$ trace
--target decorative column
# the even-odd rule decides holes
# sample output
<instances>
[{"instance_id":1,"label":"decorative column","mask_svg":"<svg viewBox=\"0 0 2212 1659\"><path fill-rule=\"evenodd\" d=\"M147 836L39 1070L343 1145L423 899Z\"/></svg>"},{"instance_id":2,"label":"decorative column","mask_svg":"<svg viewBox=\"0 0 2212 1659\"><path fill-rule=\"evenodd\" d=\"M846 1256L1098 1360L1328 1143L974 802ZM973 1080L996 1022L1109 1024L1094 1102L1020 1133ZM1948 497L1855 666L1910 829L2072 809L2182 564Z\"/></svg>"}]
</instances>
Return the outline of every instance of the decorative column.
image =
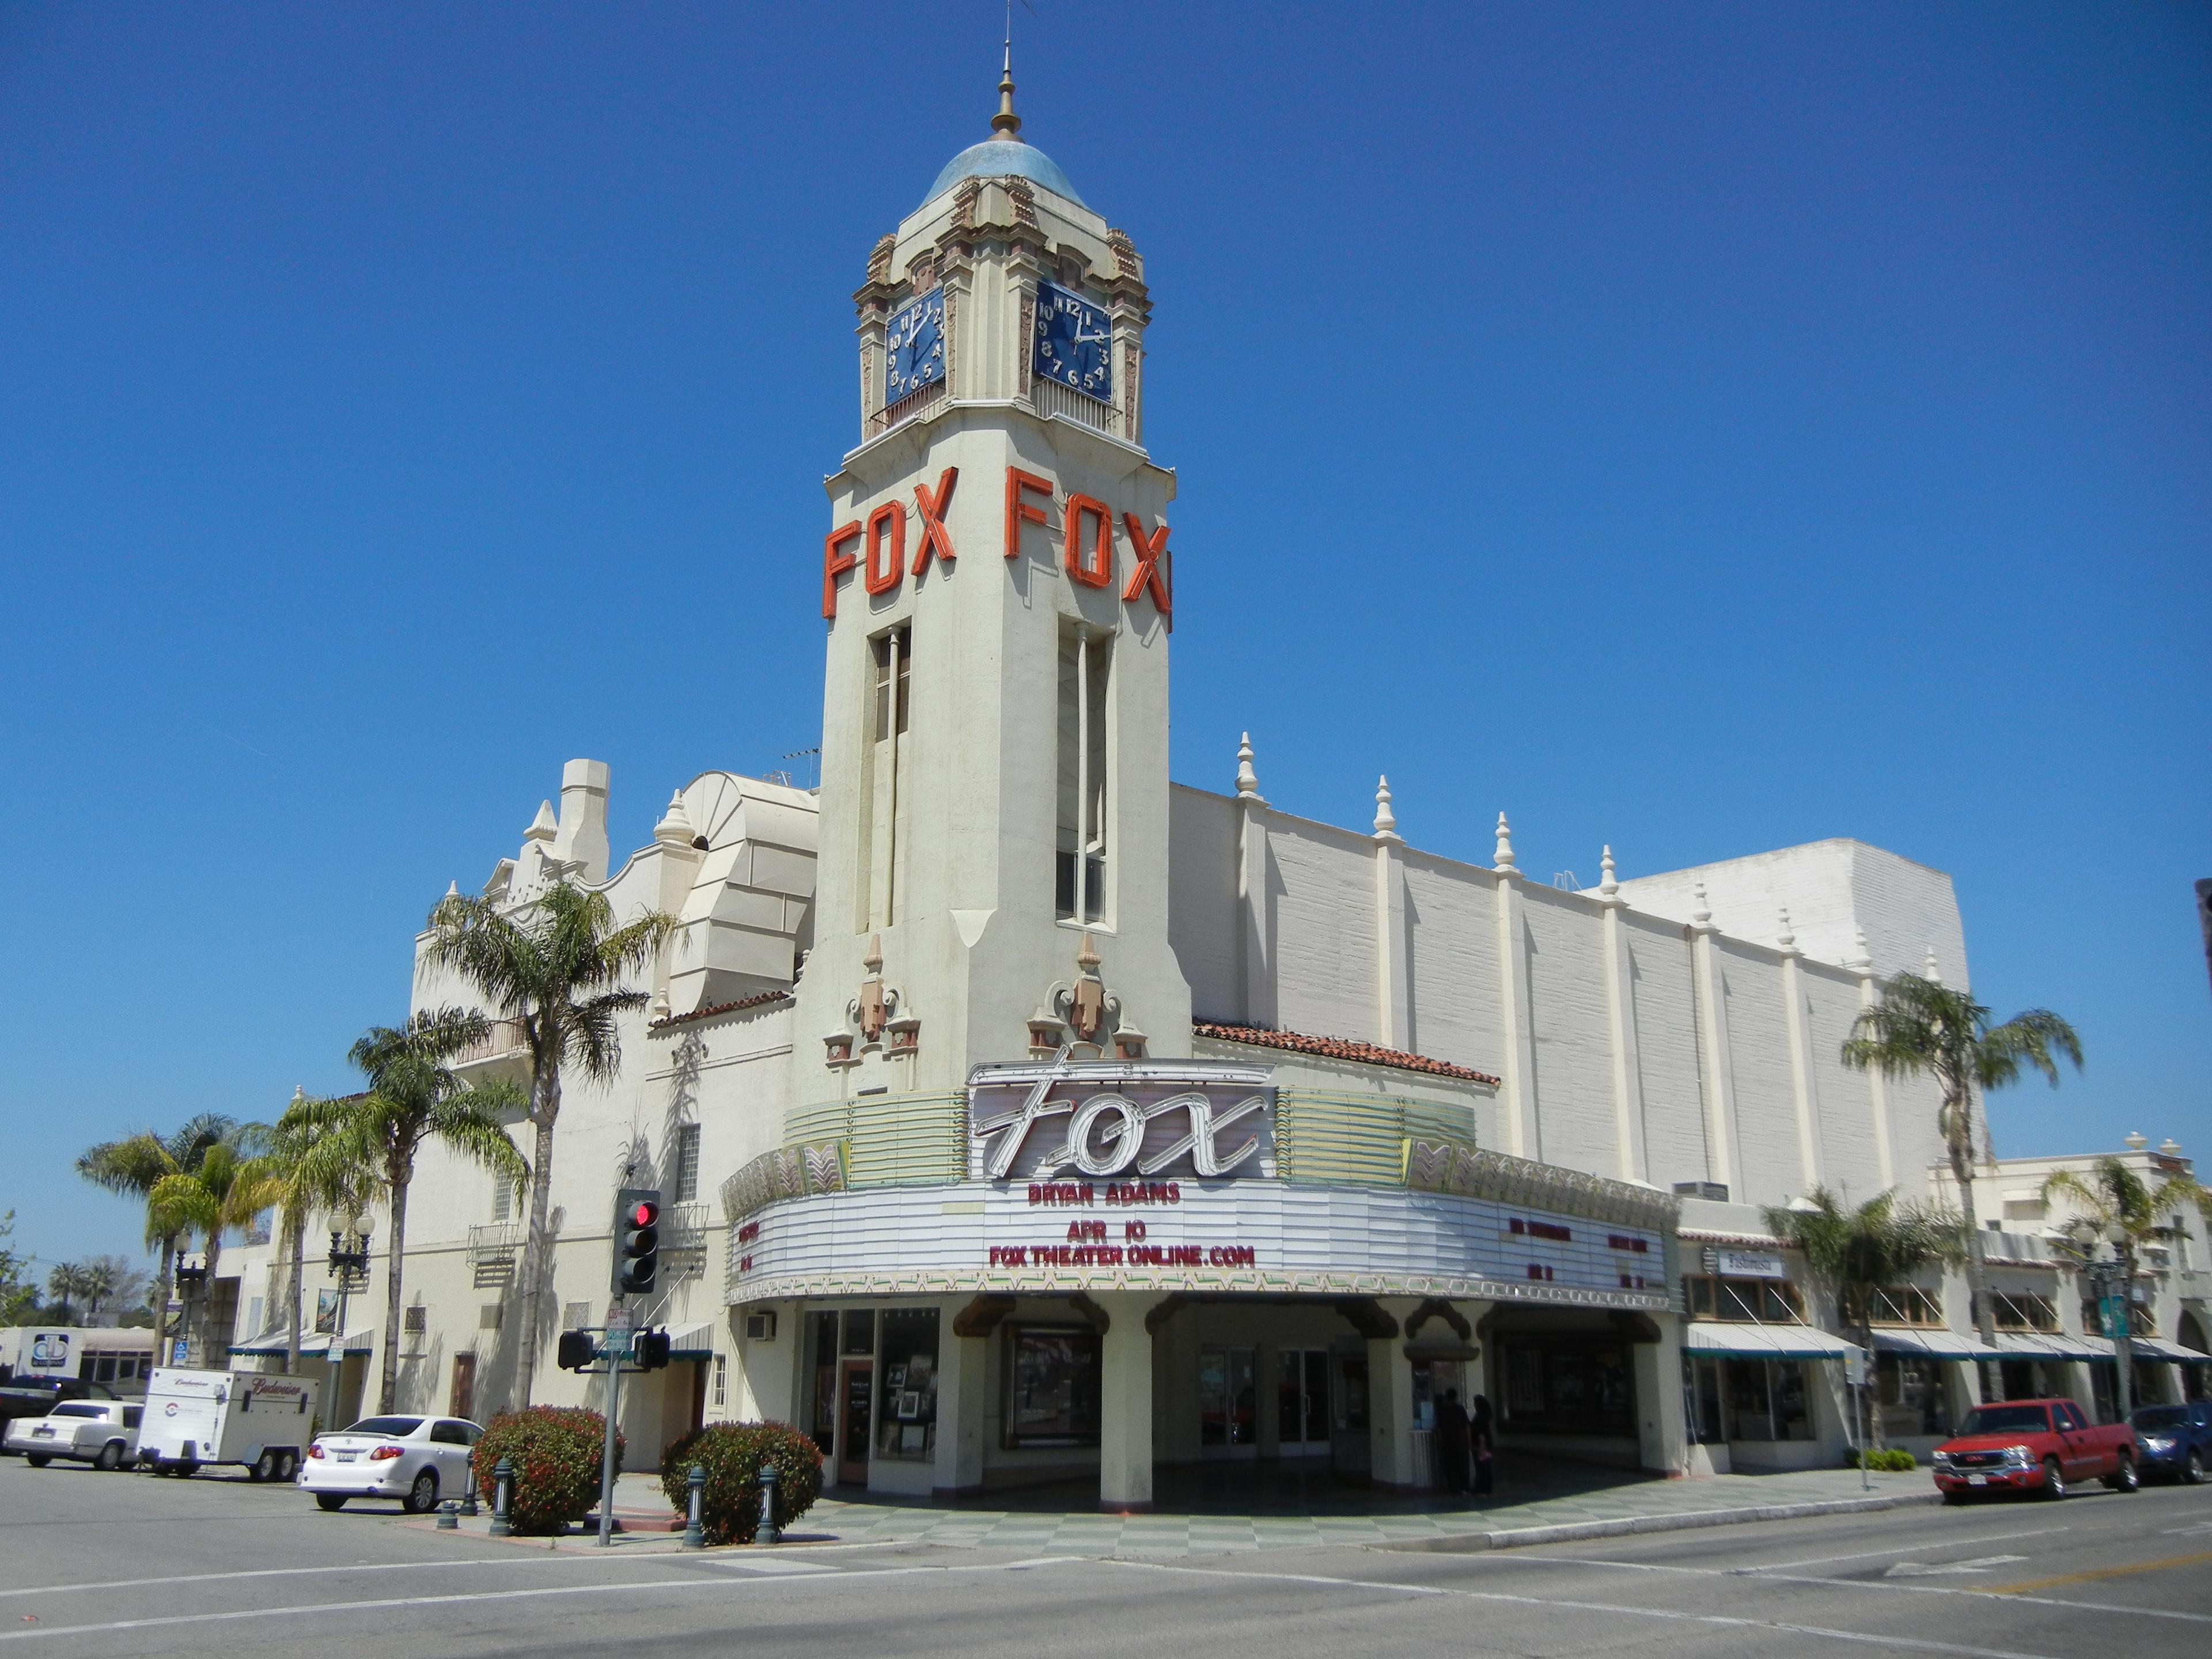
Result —
<instances>
[{"instance_id":1,"label":"decorative column","mask_svg":"<svg viewBox=\"0 0 2212 1659\"><path fill-rule=\"evenodd\" d=\"M1779 912L1779 931L1776 943L1781 953L1780 975L1791 1073L1794 1109L1800 1154L1802 1194L1808 1194L1821 1183L1819 1137L1812 1093L1808 1023L1801 965L1802 954L1797 946L1786 908Z\"/></svg>"},{"instance_id":2,"label":"decorative column","mask_svg":"<svg viewBox=\"0 0 2212 1659\"><path fill-rule=\"evenodd\" d=\"M1114 1512L1140 1511L1151 1509L1153 1495L1154 1423L1153 1338L1145 1316L1163 1297L1158 1292L1098 1292L1093 1297L1108 1316L1102 1341L1100 1470L1099 1509Z\"/></svg>"},{"instance_id":3,"label":"decorative column","mask_svg":"<svg viewBox=\"0 0 2212 1659\"><path fill-rule=\"evenodd\" d=\"M1706 1121L1708 1178L1728 1188L1731 1200L1741 1200L1735 1184L1734 1117L1723 981L1714 938L1718 931L1713 924L1704 884L1694 888L1695 906L1691 926L1693 988L1697 1000L1700 1076Z\"/></svg>"},{"instance_id":4,"label":"decorative column","mask_svg":"<svg viewBox=\"0 0 2212 1659\"><path fill-rule=\"evenodd\" d=\"M1871 1121L1881 1188L1887 1192L1896 1183L1885 1079L1879 1067L1869 1067L1864 1072L1868 1090L1868 1111ZM1857 976L1860 1008L1863 1012L1875 1006L1880 998L1865 928L1856 928L1855 957L1843 964Z\"/></svg>"},{"instance_id":5,"label":"decorative column","mask_svg":"<svg viewBox=\"0 0 2212 1659\"><path fill-rule=\"evenodd\" d=\"M1541 1158L1540 1134L1533 1081L1534 1073L1529 987L1519 890L1521 874L1516 865L1506 813L1499 812L1493 866L1501 1003L1502 1123L1507 1154L1525 1158Z\"/></svg>"},{"instance_id":6,"label":"decorative column","mask_svg":"<svg viewBox=\"0 0 2212 1659\"><path fill-rule=\"evenodd\" d=\"M1599 902L1603 905L1602 927L1618 1173L1623 1181L1648 1182L1648 1150L1644 1143L1640 1061L1637 1042L1632 970L1622 914L1627 902L1620 896L1614 859L1608 843L1601 852Z\"/></svg>"},{"instance_id":7,"label":"decorative column","mask_svg":"<svg viewBox=\"0 0 2212 1659\"><path fill-rule=\"evenodd\" d=\"M1405 895L1400 860L1403 842L1398 833L1386 775L1378 779L1373 835L1374 845L1376 1024L1378 1044L1402 1051L1410 1048Z\"/></svg>"},{"instance_id":8,"label":"decorative column","mask_svg":"<svg viewBox=\"0 0 2212 1659\"><path fill-rule=\"evenodd\" d=\"M1642 1468L1677 1477L1689 1472L1690 1445L1684 1398L1680 1320L1671 1315L1651 1316L1657 1329L1657 1340L1632 1343L1635 1400L1638 1422L1638 1456Z\"/></svg>"},{"instance_id":9,"label":"decorative column","mask_svg":"<svg viewBox=\"0 0 2212 1659\"><path fill-rule=\"evenodd\" d=\"M1269 854L1265 801L1259 790L1249 732L1241 736L1236 778L1239 835L1237 889L1238 906L1238 957L1243 998L1242 1018L1252 1024L1272 1029L1274 1024L1273 951L1267 884Z\"/></svg>"},{"instance_id":10,"label":"decorative column","mask_svg":"<svg viewBox=\"0 0 2212 1659\"><path fill-rule=\"evenodd\" d=\"M1377 1489L1407 1492L1416 1490L1413 1435L1413 1372L1401 1332L1407 1316L1419 1304L1416 1297L1377 1298L1395 1327L1388 1337L1370 1337L1367 1341L1370 1436L1370 1480Z\"/></svg>"}]
</instances>

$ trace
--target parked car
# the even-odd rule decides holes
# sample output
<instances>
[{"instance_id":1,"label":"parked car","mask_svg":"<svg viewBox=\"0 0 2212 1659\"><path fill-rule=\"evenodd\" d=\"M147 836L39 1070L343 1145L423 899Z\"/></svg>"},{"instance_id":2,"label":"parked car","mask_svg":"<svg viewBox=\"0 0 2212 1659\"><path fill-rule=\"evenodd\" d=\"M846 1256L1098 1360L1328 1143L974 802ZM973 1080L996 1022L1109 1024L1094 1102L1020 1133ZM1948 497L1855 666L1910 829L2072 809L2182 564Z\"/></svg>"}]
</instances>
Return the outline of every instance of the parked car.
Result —
<instances>
[{"instance_id":1,"label":"parked car","mask_svg":"<svg viewBox=\"0 0 2212 1659\"><path fill-rule=\"evenodd\" d=\"M468 1488L471 1449L483 1431L477 1424L459 1419L390 1414L362 1419L343 1431L317 1435L300 1468L296 1482L325 1510L338 1510L352 1498L395 1499L410 1513L427 1513L436 1506L441 1493L458 1496Z\"/></svg>"},{"instance_id":2,"label":"parked car","mask_svg":"<svg viewBox=\"0 0 2212 1659\"><path fill-rule=\"evenodd\" d=\"M2140 1484L2135 1431L2128 1425L2093 1425L2078 1405L2070 1400L2035 1400L1981 1405L1969 1413L1958 1436L1936 1449L1933 1455L1935 1481L1948 1502L1960 1502L1984 1491L2032 1492L2053 1500L2066 1497L2071 1483L2096 1478L2117 1491L2135 1492Z\"/></svg>"},{"instance_id":3,"label":"parked car","mask_svg":"<svg viewBox=\"0 0 2212 1659\"><path fill-rule=\"evenodd\" d=\"M2191 1484L2203 1484L2212 1464L2212 1402L2200 1401L2183 1405L2144 1406L2134 1411L2130 1421L2135 1431L2141 1470L2144 1475L2173 1479Z\"/></svg>"},{"instance_id":4,"label":"parked car","mask_svg":"<svg viewBox=\"0 0 2212 1659\"><path fill-rule=\"evenodd\" d=\"M85 1398L94 1392L89 1386L72 1378L26 1376L13 1378L0 1385L0 1449L13 1452L15 1449L4 1441L5 1428L17 1418L45 1418L60 1401ZM102 1389L99 1394L104 1397L109 1392Z\"/></svg>"},{"instance_id":5,"label":"parked car","mask_svg":"<svg viewBox=\"0 0 2212 1659\"><path fill-rule=\"evenodd\" d=\"M134 1462L143 1407L122 1402L83 1400L58 1401L44 1418L19 1417L7 1425L7 1449L22 1454L32 1467L44 1467L56 1458L88 1462L102 1470L118 1470Z\"/></svg>"}]
</instances>

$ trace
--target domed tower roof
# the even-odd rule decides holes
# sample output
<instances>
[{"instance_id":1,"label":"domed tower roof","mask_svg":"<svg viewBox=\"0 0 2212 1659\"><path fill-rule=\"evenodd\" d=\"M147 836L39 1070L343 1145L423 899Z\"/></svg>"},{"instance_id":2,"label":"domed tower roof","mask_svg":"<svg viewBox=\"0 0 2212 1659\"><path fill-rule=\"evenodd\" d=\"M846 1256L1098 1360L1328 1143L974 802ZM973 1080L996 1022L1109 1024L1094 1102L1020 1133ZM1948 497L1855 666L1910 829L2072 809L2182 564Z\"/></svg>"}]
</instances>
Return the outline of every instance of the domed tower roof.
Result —
<instances>
[{"instance_id":1,"label":"domed tower roof","mask_svg":"<svg viewBox=\"0 0 2212 1659\"><path fill-rule=\"evenodd\" d=\"M940 172L925 198L925 204L955 186L963 178L1020 177L1079 205L1088 207L1060 167L1042 151L1018 138L1021 120L1013 109L1014 82L1011 72L1011 41L1009 38L1000 85L1000 107L992 119L993 137L959 152Z\"/></svg>"}]
</instances>

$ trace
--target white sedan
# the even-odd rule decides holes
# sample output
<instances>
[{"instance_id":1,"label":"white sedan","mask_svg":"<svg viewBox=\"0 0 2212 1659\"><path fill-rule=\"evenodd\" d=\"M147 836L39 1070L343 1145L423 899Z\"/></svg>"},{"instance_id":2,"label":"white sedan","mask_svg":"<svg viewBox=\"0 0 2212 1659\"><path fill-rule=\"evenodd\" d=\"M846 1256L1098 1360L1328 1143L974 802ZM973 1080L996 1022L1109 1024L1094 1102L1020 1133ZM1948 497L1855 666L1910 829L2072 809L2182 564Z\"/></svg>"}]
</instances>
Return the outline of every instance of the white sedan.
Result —
<instances>
[{"instance_id":1,"label":"white sedan","mask_svg":"<svg viewBox=\"0 0 2212 1659\"><path fill-rule=\"evenodd\" d=\"M137 1403L88 1401L58 1401L46 1417L15 1419L8 1426L6 1449L22 1454L33 1467L41 1467L56 1458L91 1462L100 1469L110 1471L127 1467L135 1458L143 1409Z\"/></svg>"},{"instance_id":2,"label":"white sedan","mask_svg":"<svg viewBox=\"0 0 2212 1659\"><path fill-rule=\"evenodd\" d=\"M434 1510L442 1496L459 1497L468 1487L471 1449L483 1431L477 1425L459 1419L390 1414L362 1419L344 1431L317 1436L299 1467L296 1482L325 1510L337 1510L352 1497L398 1500L408 1513L422 1514Z\"/></svg>"}]
</instances>

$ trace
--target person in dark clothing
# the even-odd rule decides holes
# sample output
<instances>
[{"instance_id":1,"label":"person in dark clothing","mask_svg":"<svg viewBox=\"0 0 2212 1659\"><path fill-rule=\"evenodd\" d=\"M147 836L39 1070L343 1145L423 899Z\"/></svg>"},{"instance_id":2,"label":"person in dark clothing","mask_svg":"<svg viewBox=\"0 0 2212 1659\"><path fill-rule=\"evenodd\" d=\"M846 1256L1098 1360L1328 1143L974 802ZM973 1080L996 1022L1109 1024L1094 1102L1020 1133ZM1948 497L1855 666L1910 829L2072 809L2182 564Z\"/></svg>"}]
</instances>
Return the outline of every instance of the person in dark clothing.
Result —
<instances>
[{"instance_id":1,"label":"person in dark clothing","mask_svg":"<svg viewBox=\"0 0 2212 1659\"><path fill-rule=\"evenodd\" d=\"M1434 1443L1437 1460L1444 1490L1449 1493L1462 1493L1468 1490L1470 1466L1470 1427L1468 1414L1459 1403L1456 1389L1449 1389L1435 1407L1436 1431Z\"/></svg>"},{"instance_id":2,"label":"person in dark clothing","mask_svg":"<svg viewBox=\"0 0 2212 1659\"><path fill-rule=\"evenodd\" d=\"M1478 1393L1474 1398L1472 1419L1469 1430L1470 1448L1473 1458L1474 1496L1488 1496L1492 1492L1494 1454L1492 1407L1486 1395Z\"/></svg>"}]
</instances>

